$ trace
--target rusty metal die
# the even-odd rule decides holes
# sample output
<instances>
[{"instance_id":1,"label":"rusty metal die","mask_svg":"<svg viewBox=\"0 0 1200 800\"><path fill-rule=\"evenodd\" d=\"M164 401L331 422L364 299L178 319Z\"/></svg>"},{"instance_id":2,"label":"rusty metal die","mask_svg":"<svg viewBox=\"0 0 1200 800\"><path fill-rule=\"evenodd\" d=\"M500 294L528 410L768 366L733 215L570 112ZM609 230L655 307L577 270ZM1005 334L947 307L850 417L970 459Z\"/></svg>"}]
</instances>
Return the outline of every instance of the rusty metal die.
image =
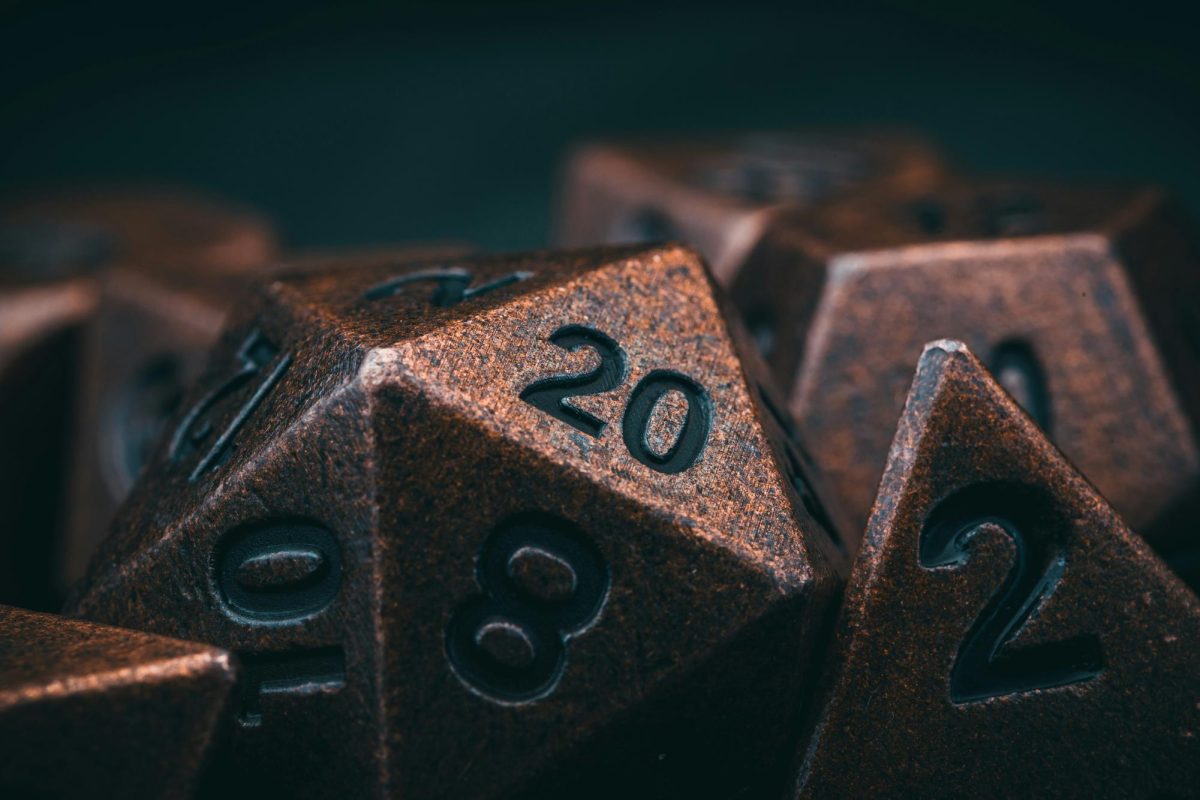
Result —
<instances>
[{"instance_id":1,"label":"rusty metal die","mask_svg":"<svg viewBox=\"0 0 1200 800\"><path fill-rule=\"evenodd\" d=\"M231 271L243 269L268 257L273 246L270 231L258 218L176 192L151 189L114 189L51 193L7 200L0 205L0 442L0 504L7 509L9 523L0 542L0 602L47 610L57 607L62 598L55 591L56 532L65 521L58 518L67 488L66 473L82 326L96 307L98 277L117 264L137 264Z\"/></svg>"},{"instance_id":2,"label":"rusty metal die","mask_svg":"<svg viewBox=\"0 0 1200 800\"><path fill-rule=\"evenodd\" d=\"M884 187L902 187L916 192L930 187L945 168L932 146L912 135L809 131L747 133L692 140L637 141L583 146L573 153L567 164L556 240L566 246L673 240L685 241L698 249L710 263L718 282L729 287L745 261L781 207L810 207L852 191L870 191Z\"/></svg>"},{"instance_id":3,"label":"rusty metal die","mask_svg":"<svg viewBox=\"0 0 1200 800\"><path fill-rule=\"evenodd\" d=\"M197 789L203 768L228 725L228 707L236 682L235 666L228 652L205 646L0 605L0 795L10 798L40 797L187 798Z\"/></svg>"},{"instance_id":4,"label":"rusty metal die","mask_svg":"<svg viewBox=\"0 0 1200 800\"><path fill-rule=\"evenodd\" d=\"M1123 522L960 341L930 343L920 359L862 548L851 574L814 735L801 756L796 797L1193 797L1200 777L1200 602Z\"/></svg>"},{"instance_id":5,"label":"rusty metal die","mask_svg":"<svg viewBox=\"0 0 1200 800\"><path fill-rule=\"evenodd\" d=\"M64 588L83 576L90 557L107 532L112 515L140 473L187 387L196 379L232 305L252 280L274 271L323 270L345 261L346 254L323 253L291 258L283 263L261 262L253 268L231 273L131 265L113 268L101 281L99 306L83 332L84 341L70 491L70 516L62 547L60 583ZM385 265L419 258L461 254L466 246L429 244L356 253L357 261Z\"/></svg>"},{"instance_id":6,"label":"rusty metal die","mask_svg":"<svg viewBox=\"0 0 1200 800\"><path fill-rule=\"evenodd\" d=\"M293 796L609 796L621 790L653 794L779 792L846 563L821 520L835 519L804 479L809 468L786 432L763 366L696 254L673 245L352 267L279 278L234 312L206 371L117 518L69 609L89 618L217 644L237 653L247 671L231 747L213 785Z\"/></svg>"},{"instance_id":7,"label":"rusty metal die","mask_svg":"<svg viewBox=\"0 0 1200 800\"><path fill-rule=\"evenodd\" d=\"M1173 506L1192 496L1200 474L1195 422L1200 419L1200 359L1188 348L1189 320L1200 294L1200 261L1185 214L1158 190L1053 185L978 180L948 182L932 194L882 193L779 218L733 288L733 297L750 319L766 320L774 346L767 357L840 502L860 527L866 522L910 373L923 342L944 336L965 341L1131 525L1162 547L1189 530L1161 525Z\"/></svg>"}]
</instances>

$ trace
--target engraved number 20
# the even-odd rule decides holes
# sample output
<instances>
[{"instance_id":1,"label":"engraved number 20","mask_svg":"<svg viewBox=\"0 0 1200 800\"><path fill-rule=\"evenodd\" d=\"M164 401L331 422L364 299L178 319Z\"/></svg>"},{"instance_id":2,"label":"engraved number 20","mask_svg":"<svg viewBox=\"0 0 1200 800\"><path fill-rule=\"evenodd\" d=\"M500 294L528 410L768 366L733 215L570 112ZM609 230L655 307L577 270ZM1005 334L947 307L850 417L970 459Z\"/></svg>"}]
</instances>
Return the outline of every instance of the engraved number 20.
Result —
<instances>
[{"instance_id":1,"label":"engraved number 20","mask_svg":"<svg viewBox=\"0 0 1200 800\"><path fill-rule=\"evenodd\" d=\"M622 422L623 439L631 454L641 463L657 471L669 474L682 472L695 464L706 445L712 422L711 404L706 391L692 378L671 370L654 370L645 376L631 391ZM554 376L534 381L519 394L524 401L592 437L599 437L608 423L568 403L570 397L604 393L620 386L628 376L627 360L623 349L605 333L581 325L566 325L555 331L548 340L559 347L573 352L587 346L600 356L600 366L584 374ZM662 398L672 391L680 394L686 400L687 414L674 442L665 453L656 452L646 440L653 413Z\"/></svg>"}]
</instances>

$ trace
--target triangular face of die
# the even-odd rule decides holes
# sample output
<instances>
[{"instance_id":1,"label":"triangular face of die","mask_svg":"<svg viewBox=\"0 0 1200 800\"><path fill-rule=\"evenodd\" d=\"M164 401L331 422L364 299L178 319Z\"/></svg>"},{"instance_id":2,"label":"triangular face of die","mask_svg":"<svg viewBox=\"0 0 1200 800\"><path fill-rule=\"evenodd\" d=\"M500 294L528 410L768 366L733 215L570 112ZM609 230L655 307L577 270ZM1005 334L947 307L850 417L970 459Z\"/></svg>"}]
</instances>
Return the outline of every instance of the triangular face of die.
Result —
<instances>
[{"instance_id":1,"label":"triangular face of die","mask_svg":"<svg viewBox=\"0 0 1200 800\"><path fill-rule=\"evenodd\" d=\"M1191 796L1200 775L1200 604L1047 440L962 343L943 340L927 346L917 370L846 599L823 705L795 785L799 797L958 796Z\"/></svg>"},{"instance_id":2,"label":"triangular face of die","mask_svg":"<svg viewBox=\"0 0 1200 800\"><path fill-rule=\"evenodd\" d=\"M779 785L778 748L796 730L780 691L801 702L823 653L821 628L838 580L816 499L792 493L800 456L783 448L754 375L760 364L745 361L702 260L688 249L670 246L608 252L601 263L526 280L530 290L368 354L359 377L372 402L382 485L394 488L379 506L387 556L381 563L384 637L405 644L385 653L387 691L392 792L405 796L452 783L466 796L613 796L634 787L656 796L735 793L750 781ZM446 722L442 731L430 731L430 718Z\"/></svg>"}]
</instances>

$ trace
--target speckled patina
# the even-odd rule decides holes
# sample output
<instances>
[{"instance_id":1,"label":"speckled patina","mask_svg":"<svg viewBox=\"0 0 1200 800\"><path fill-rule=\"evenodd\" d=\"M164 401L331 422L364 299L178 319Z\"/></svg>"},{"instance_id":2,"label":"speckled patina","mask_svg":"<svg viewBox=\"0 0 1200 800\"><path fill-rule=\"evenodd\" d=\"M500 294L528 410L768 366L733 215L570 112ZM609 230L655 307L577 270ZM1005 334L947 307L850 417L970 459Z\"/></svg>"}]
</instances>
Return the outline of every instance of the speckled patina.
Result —
<instances>
[{"instance_id":1,"label":"speckled patina","mask_svg":"<svg viewBox=\"0 0 1200 800\"><path fill-rule=\"evenodd\" d=\"M842 578L844 559L829 531L842 516L822 503L805 457L752 349L698 256L680 246L473 258L396 266L371 264L280 278L233 314L204 376L126 504L72 608L87 617L218 644L242 657L248 676L221 784L295 796L586 796L778 792Z\"/></svg>"},{"instance_id":2,"label":"speckled patina","mask_svg":"<svg viewBox=\"0 0 1200 800\"><path fill-rule=\"evenodd\" d=\"M189 798L196 789L206 761L228 724L228 702L237 678L231 655L211 647L0 606L0 796L15 797Z\"/></svg>"},{"instance_id":3,"label":"speckled patina","mask_svg":"<svg viewBox=\"0 0 1200 800\"><path fill-rule=\"evenodd\" d=\"M797 797L1191 797L1200 778L1200 602L1093 490L960 342L942 341L929 345L921 357L842 611L814 735L800 757Z\"/></svg>"},{"instance_id":4,"label":"speckled patina","mask_svg":"<svg viewBox=\"0 0 1200 800\"><path fill-rule=\"evenodd\" d=\"M108 530L113 513L131 487L187 387L196 379L232 305L254 279L278 270L320 270L341 264L348 254L308 256L279 263L267 260L266 250L259 261L244 263L242 269L213 270L161 262L118 265L101 276L97 309L84 328L70 488L70 517L63 537L60 582L63 588L82 577L89 559ZM465 253L466 247L446 244L377 250L353 255L362 263L394 264L420 258Z\"/></svg>"}]
</instances>

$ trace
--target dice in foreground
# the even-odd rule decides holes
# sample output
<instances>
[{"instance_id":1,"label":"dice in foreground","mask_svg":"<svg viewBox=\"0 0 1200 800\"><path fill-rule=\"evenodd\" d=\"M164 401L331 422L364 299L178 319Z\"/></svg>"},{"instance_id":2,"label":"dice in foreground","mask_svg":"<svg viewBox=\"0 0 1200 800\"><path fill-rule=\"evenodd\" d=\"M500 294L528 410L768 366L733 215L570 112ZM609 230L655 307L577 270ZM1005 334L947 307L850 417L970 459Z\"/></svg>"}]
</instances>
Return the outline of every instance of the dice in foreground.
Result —
<instances>
[{"instance_id":1,"label":"dice in foreground","mask_svg":"<svg viewBox=\"0 0 1200 800\"><path fill-rule=\"evenodd\" d=\"M921 358L842 610L825 698L798 772L797 796L806 798L910 795L924 797L1180 797L1194 795L1200 776L1200 602L1122 521L959 342L930 344Z\"/></svg>"},{"instance_id":2,"label":"dice in foreground","mask_svg":"<svg viewBox=\"0 0 1200 800\"><path fill-rule=\"evenodd\" d=\"M790 438L752 349L697 256L678 246L352 268L278 279L233 315L207 369L118 518L72 608L88 618L216 644L237 653L245 669L235 731L216 785L309 796L508 796L778 792L842 576L836 511L820 505L802 448Z\"/></svg>"},{"instance_id":3,"label":"dice in foreground","mask_svg":"<svg viewBox=\"0 0 1200 800\"><path fill-rule=\"evenodd\" d=\"M216 648L0 606L0 795L9 798L43 797L188 798L197 790L205 763L227 728L228 708L237 675L230 655Z\"/></svg>"}]
</instances>

